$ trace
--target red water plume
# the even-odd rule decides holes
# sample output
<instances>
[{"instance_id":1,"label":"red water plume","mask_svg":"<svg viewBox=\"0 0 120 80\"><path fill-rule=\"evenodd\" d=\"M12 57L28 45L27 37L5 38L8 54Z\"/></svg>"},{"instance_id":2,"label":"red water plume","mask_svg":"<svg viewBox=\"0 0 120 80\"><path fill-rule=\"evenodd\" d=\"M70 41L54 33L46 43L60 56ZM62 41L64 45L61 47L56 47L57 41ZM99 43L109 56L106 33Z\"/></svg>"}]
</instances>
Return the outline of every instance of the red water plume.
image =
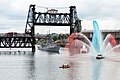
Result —
<instances>
[{"instance_id":1,"label":"red water plume","mask_svg":"<svg viewBox=\"0 0 120 80\"><path fill-rule=\"evenodd\" d=\"M82 47L83 47L83 43L82 42L79 38L80 38L80 34L78 33L72 33L68 38L68 42L65 47L65 48L69 48L70 53L79 53Z\"/></svg>"},{"instance_id":2,"label":"red water plume","mask_svg":"<svg viewBox=\"0 0 120 80\"><path fill-rule=\"evenodd\" d=\"M76 33L72 33L68 38L67 42L68 40L68 42L65 46L65 48L69 48L72 43L73 42L75 38L74 35Z\"/></svg>"},{"instance_id":3,"label":"red water plume","mask_svg":"<svg viewBox=\"0 0 120 80\"><path fill-rule=\"evenodd\" d=\"M110 44L114 47L115 45L116 47L116 41L113 36L113 35L110 34L109 39Z\"/></svg>"}]
</instances>

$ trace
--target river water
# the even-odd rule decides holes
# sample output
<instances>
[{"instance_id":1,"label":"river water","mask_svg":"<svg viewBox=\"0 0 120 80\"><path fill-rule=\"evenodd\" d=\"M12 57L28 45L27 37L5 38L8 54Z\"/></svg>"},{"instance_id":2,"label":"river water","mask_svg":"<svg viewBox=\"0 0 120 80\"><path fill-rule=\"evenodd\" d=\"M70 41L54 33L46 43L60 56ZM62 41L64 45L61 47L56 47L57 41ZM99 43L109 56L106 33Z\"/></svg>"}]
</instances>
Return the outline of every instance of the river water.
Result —
<instances>
[{"instance_id":1,"label":"river water","mask_svg":"<svg viewBox=\"0 0 120 80\"><path fill-rule=\"evenodd\" d=\"M109 56L104 59L100 60L96 60L95 57L93 57L88 54L78 54L71 56L69 54L68 50L63 48L61 48L60 51L60 53L53 53L37 50L36 51L34 55L33 55L31 51L28 50L14 49L9 50L7 49L1 49L0 54L0 80L120 80L120 76L119 78L120 72L120 55L117 54L117 56L115 55ZM64 69L58 67L61 65L63 64L69 64L71 67L67 69ZM18 51L20 50L20 52Z\"/></svg>"}]
</instances>

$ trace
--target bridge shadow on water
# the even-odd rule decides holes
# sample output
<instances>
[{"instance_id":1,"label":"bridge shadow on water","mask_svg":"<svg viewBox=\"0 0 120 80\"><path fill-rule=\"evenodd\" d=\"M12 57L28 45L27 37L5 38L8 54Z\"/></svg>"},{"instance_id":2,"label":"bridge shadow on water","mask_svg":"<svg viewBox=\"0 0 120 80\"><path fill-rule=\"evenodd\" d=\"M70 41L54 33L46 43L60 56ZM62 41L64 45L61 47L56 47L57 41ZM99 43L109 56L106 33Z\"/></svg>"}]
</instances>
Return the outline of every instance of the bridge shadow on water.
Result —
<instances>
[{"instance_id":1,"label":"bridge shadow on water","mask_svg":"<svg viewBox=\"0 0 120 80\"><path fill-rule=\"evenodd\" d=\"M34 57L35 52L29 51L21 51L17 50L19 51L0 51L0 55L33 55Z\"/></svg>"}]
</instances>

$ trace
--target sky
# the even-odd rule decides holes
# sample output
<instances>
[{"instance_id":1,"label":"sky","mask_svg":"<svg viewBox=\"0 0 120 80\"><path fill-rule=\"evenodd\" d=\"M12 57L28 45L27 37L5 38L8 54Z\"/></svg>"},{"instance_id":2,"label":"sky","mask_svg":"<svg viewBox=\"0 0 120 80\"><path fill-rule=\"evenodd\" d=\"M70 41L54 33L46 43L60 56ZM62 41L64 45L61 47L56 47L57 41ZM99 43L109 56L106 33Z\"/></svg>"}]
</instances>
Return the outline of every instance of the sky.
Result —
<instances>
[{"instance_id":1,"label":"sky","mask_svg":"<svg viewBox=\"0 0 120 80\"><path fill-rule=\"evenodd\" d=\"M49 9L52 8L61 8L61 7L65 10L61 10L68 12L70 6L76 6L77 13L80 20L82 20L82 30L87 29L85 30L89 30L93 29L92 21L95 20L96 20L98 24L100 29L103 30L120 30L120 0L0 0L0 33L4 33L14 31L12 32L24 33L25 29L26 22L29 8L30 4L34 4L36 5L36 9L39 8L38 10L44 11L47 7ZM52 26L35 26L35 33L37 33L46 34L50 29L51 33L69 33L69 26L56 26L58 27Z\"/></svg>"}]
</instances>

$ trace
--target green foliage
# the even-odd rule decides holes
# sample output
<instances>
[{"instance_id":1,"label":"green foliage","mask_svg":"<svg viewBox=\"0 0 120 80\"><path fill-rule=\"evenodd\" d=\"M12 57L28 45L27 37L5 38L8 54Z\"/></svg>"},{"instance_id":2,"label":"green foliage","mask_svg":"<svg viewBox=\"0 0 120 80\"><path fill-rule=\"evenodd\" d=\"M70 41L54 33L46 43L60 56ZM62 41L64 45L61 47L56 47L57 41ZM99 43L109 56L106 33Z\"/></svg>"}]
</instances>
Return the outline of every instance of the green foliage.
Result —
<instances>
[{"instance_id":1,"label":"green foliage","mask_svg":"<svg viewBox=\"0 0 120 80\"><path fill-rule=\"evenodd\" d=\"M55 41L58 40L58 36L54 36L51 38Z\"/></svg>"}]
</instances>

